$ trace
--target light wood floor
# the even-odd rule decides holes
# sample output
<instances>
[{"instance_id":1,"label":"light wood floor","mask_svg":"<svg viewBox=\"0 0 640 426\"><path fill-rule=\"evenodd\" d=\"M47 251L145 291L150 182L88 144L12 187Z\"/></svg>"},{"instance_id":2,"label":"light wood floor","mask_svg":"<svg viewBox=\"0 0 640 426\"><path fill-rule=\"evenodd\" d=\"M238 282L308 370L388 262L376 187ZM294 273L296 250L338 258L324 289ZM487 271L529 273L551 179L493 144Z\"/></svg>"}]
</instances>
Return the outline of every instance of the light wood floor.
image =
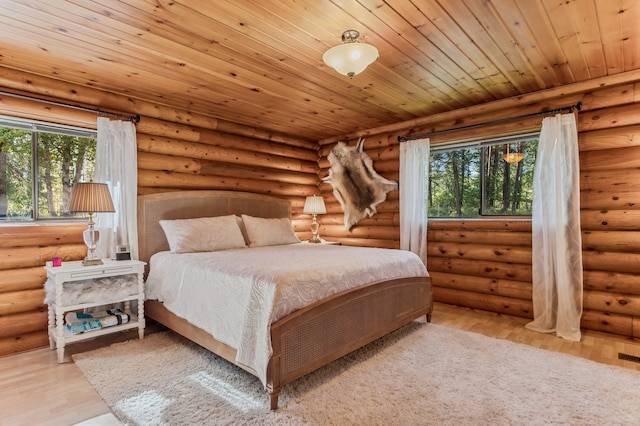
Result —
<instances>
[{"instance_id":1,"label":"light wood floor","mask_svg":"<svg viewBox=\"0 0 640 426\"><path fill-rule=\"evenodd\" d=\"M45 348L0 358L0 425L73 425L84 421L83 426L89 425L94 426L111 424L112 416L98 417L111 412L70 359L71 354L110 344L116 341L136 338L137 332L111 335L91 341L67 346L64 363L58 365L55 351ZM615 365L640 371L640 364L618 359L618 352L640 357L640 342L595 332L585 331L581 342L569 342L551 335L538 333L524 329L525 319L477 311L436 303L434 310L432 322L550 350L562 352L604 363ZM157 327L149 327L148 332L157 331Z\"/></svg>"}]
</instances>

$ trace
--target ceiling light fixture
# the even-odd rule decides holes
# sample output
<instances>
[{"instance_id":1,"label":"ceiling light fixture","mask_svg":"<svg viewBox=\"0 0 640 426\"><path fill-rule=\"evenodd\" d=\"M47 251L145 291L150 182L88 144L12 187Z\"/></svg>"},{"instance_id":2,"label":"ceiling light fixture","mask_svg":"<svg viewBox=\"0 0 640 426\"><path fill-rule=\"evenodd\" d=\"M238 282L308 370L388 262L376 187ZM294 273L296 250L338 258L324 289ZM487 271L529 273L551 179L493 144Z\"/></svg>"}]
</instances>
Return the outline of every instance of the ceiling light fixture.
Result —
<instances>
[{"instance_id":1,"label":"ceiling light fixture","mask_svg":"<svg viewBox=\"0 0 640 426\"><path fill-rule=\"evenodd\" d=\"M520 145L518 142L516 145L516 150L514 151L510 151L510 144L506 144L506 153L502 156L505 162L510 163L517 163L523 160L525 155L524 153L520 151Z\"/></svg>"},{"instance_id":2,"label":"ceiling light fixture","mask_svg":"<svg viewBox=\"0 0 640 426\"><path fill-rule=\"evenodd\" d=\"M380 56L378 51L374 46L367 44L358 42L359 32L355 30L346 30L342 36L343 45L334 46L324 53L323 60L327 65L333 68L341 74L351 78L363 71Z\"/></svg>"}]
</instances>

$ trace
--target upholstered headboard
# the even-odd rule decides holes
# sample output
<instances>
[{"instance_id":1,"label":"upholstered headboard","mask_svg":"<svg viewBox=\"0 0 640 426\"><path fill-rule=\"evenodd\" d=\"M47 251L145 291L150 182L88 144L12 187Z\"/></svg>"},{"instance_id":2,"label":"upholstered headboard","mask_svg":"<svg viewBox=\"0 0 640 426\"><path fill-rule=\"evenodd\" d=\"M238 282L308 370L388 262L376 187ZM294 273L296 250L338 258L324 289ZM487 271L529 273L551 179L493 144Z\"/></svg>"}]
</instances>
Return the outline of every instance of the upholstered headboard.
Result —
<instances>
[{"instance_id":1,"label":"upholstered headboard","mask_svg":"<svg viewBox=\"0 0 640 426\"><path fill-rule=\"evenodd\" d=\"M237 215L246 214L251 216L268 218L281 217L290 217L291 210L290 201L270 196L242 192L226 191L205 191L187 191L151 194L138 196L138 213L139 259L148 263L150 256L157 252L169 250L169 247L164 232L159 223L160 220L181 219L220 216L233 214Z\"/></svg>"}]
</instances>

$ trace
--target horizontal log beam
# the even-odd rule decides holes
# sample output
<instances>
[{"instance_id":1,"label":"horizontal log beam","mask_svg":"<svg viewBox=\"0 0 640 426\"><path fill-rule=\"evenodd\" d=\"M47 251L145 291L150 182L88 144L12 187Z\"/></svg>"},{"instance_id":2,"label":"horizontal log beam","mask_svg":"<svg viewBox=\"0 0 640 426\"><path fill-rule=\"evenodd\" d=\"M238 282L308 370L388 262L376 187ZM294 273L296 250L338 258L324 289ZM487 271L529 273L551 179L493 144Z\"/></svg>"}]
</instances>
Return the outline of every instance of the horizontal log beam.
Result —
<instances>
[{"instance_id":1,"label":"horizontal log beam","mask_svg":"<svg viewBox=\"0 0 640 426\"><path fill-rule=\"evenodd\" d=\"M63 261L80 260L87 256L87 245L66 244L56 246L5 248L0 249L0 270L4 270L25 268L41 266L45 265L46 261L50 261L54 257L61 257Z\"/></svg>"},{"instance_id":2,"label":"horizontal log beam","mask_svg":"<svg viewBox=\"0 0 640 426\"><path fill-rule=\"evenodd\" d=\"M321 226L321 233L325 235L329 235L340 238L363 238L384 239L395 240L399 239L399 227L393 226L365 226L357 225L353 227L348 231L344 229L344 226L332 225Z\"/></svg>"},{"instance_id":3,"label":"horizontal log beam","mask_svg":"<svg viewBox=\"0 0 640 426\"><path fill-rule=\"evenodd\" d=\"M605 271L634 274L640 271L640 253L599 252L593 251L583 251L582 257L583 269L588 270Z\"/></svg>"},{"instance_id":4,"label":"horizontal log beam","mask_svg":"<svg viewBox=\"0 0 640 426\"><path fill-rule=\"evenodd\" d=\"M507 231L497 231L487 230L489 231L450 230L433 229L429 228L427 234L427 241L455 243L468 243L485 244L489 242L506 246L525 247L532 247L532 234L529 232Z\"/></svg>"},{"instance_id":5,"label":"horizontal log beam","mask_svg":"<svg viewBox=\"0 0 640 426\"><path fill-rule=\"evenodd\" d=\"M103 109L130 114L138 114L143 116L140 124L149 118L153 118L165 121L179 123L270 141L279 142L294 146L304 147L312 149L317 146L316 142L240 124L214 117L157 104L85 86L68 83L61 83L59 80L4 67L0 67L0 85L25 94L33 94L52 100L71 102L79 106L84 106L92 108L99 107ZM95 124L95 114L91 115Z\"/></svg>"},{"instance_id":6,"label":"horizontal log beam","mask_svg":"<svg viewBox=\"0 0 640 426\"><path fill-rule=\"evenodd\" d=\"M14 269L0 270L0 293L36 289L41 288L46 280L46 273L43 267L39 266L40 267L33 267Z\"/></svg>"},{"instance_id":7,"label":"horizontal log beam","mask_svg":"<svg viewBox=\"0 0 640 426\"><path fill-rule=\"evenodd\" d=\"M48 312L44 309L40 309L40 310L0 316L0 340L7 337L18 336L29 333L47 330L48 326Z\"/></svg>"},{"instance_id":8,"label":"horizontal log beam","mask_svg":"<svg viewBox=\"0 0 640 426\"><path fill-rule=\"evenodd\" d=\"M8 355L43 347L49 345L48 330L39 331L5 338L0 338L0 356Z\"/></svg>"},{"instance_id":9,"label":"horizontal log beam","mask_svg":"<svg viewBox=\"0 0 640 426\"><path fill-rule=\"evenodd\" d=\"M267 181L244 179L209 176L204 176L189 174L147 170L139 170L138 175L138 183L140 187L157 187L179 189L193 189L228 190L277 195L286 196L306 196L315 194L316 190L316 186L280 183Z\"/></svg>"},{"instance_id":10,"label":"horizontal log beam","mask_svg":"<svg viewBox=\"0 0 640 426\"><path fill-rule=\"evenodd\" d=\"M593 91L597 91L622 85L627 85L640 80L640 69L600 78L591 79L583 82L560 86L540 91L463 108L392 124L342 135L338 135L319 141L321 145L331 144L341 140L356 140L360 137L371 137L378 134L398 132L405 135L408 129L414 129L448 121L456 123L464 119L468 119L478 116L485 121L501 111L521 111L529 105L539 103L562 102L566 105L571 103L568 99L575 95ZM596 104L590 106L595 108Z\"/></svg>"},{"instance_id":11,"label":"horizontal log beam","mask_svg":"<svg viewBox=\"0 0 640 426\"><path fill-rule=\"evenodd\" d=\"M585 329L594 330L607 333L633 337L640 337L640 328L634 330L634 318L626 315L612 314L599 311L584 310L581 319L581 327Z\"/></svg>"},{"instance_id":12,"label":"horizontal log beam","mask_svg":"<svg viewBox=\"0 0 640 426\"><path fill-rule=\"evenodd\" d=\"M485 294L491 294L511 298L526 300L532 301L532 284L518 281L497 279L480 277L450 273L445 273L434 271L430 271L433 286Z\"/></svg>"},{"instance_id":13,"label":"horizontal log beam","mask_svg":"<svg viewBox=\"0 0 640 426\"><path fill-rule=\"evenodd\" d=\"M640 218L640 210L602 210L598 211L590 210L582 210L580 213L580 223L583 231L637 231Z\"/></svg>"},{"instance_id":14,"label":"horizontal log beam","mask_svg":"<svg viewBox=\"0 0 640 426\"><path fill-rule=\"evenodd\" d=\"M285 170L270 169L262 167L257 167L234 165L212 161L186 158L169 155L144 152L138 152L138 169L142 170L172 172L216 177L228 177L242 179L256 179L260 180L305 185L317 185L318 181L317 173L304 173Z\"/></svg>"},{"instance_id":15,"label":"horizontal log beam","mask_svg":"<svg viewBox=\"0 0 640 426\"><path fill-rule=\"evenodd\" d=\"M578 129L580 132L629 126L640 124L640 117L637 112L638 108L638 104L632 104L587 111L581 111L579 115L578 124Z\"/></svg>"},{"instance_id":16,"label":"horizontal log beam","mask_svg":"<svg viewBox=\"0 0 640 426\"><path fill-rule=\"evenodd\" d=\"M470 260L501 262L505 262L521 264L531 264L532 260L531 248L523 247L511 247L502 245L498 242L492 241L492 245L476 244L466 244L442 242L433 242L427 241L427 257L433 257L462 258Z\"/></svg>"},{"instance_id":17,"label":"horizontal log beam","mask_svg":"<svg viewBox=\"0 0 640 426\"><path fill-rule=\"evenodd\" d=\"M0 233L0 248L53 245L74 244L83 243L82 232L87 229L87 221L83 218L81 223L58 225L39 225L35 226L31 225L27 226L13 225L10 227L3 227Z\"/></svg>"},{"instance_id":18,"label":"horizontal log beam","mask_svg":"<svg viewBox=\"0 0 640 426\"><path fill-rule=\"evenodd\" d=\"M42 289L38 289L14 292L0 293L0 316L16 314L25 312L42 310L46 309L46 305L44 305L45 291L43 287Z\"/></svg>"},{"instance_id":19,"label":"horizontal log beam","mask_svg":"<svg viewBox=\"0 0 640 426\"><path fill-rule=\"evenodd\" d=\"M636 273L626 273L607 271L584 270L583 275L583 286L585 290L597 291L636 295L640 295L640 274Z\"/></svg>"},{"instance_id":20,"label":"horizontal log beam","mask_svg":"<svg viewBox=\"0 0 640 426\"><path fill-rule=\"evenodd\" d=\"M532 302L520 299L516 299L498 296L446 288L434 287L433 292L434 301L454 305L467 307L521 317L529 318L533 318L533 309Z\"/></svg>"},{"instance_id":21,"label":"horizontal log beam","mask_svg":"<svg viewBox=\"0 0 640 426\"><path fill-rule=\"evenodd\" d=\"M636 169L640 168L640 145L638 146L627 146L616 148L603 150L580 152L580 171L584 172L601 170L620 169Z\"/></svg>"},{"instance_id":22,"label":"horizontal log beam","mask_svg":"<svg viewBox=\"0 0 640 426\"><path fill-rule=\"evenodd\" d=\"M594 251L621 252L640 252L640 231L582 231L582 244L583 250Z\"/></svg>"},{"instance_id":23,"label":"horizontal log beam","mask_svg":"<svg viewBox=\"0 0 640 426\"><path fill-rule=\"evenodd\" d=\"M581 156L588 151L597 150L613 149L627 147L633 147L640 146L640 125L634 125L590 131L584 131L579 134L579 147Z\"/></svg>"},{"instance_id":24,"label":"horizontal log beam","mask_svg":"<svg viewBox=\"0 0 640 426\"><path fill-rule=\"evenodd\" d=\"M531 219L513 220L501 220L471 219L453 219L433 219L428 221L428 229L433 230L454 230L477 231L486 231L490 230L501 231L505 231L532 232Z\"/></svg>"},{"instance_id":25,"label":"horizontal log beam","mask_svg":"<svg viewBox=\"0 0 640 426\"><path fill-rule=\"evenodd\" d=\"M344 238L320 232L320 237L328 241L338 242L346 246L371 247L382 248L395 249L399 249L400 245L399 240L373 239L375 238Z\"/></svg>"},{"instance_id":26,"label":"horizontal log beam","mask_svg":"<svg viewBox=\"0 0 640 426\"><path fill-rule=\"evenodd\" d=\"M640 191L640 180L637 179L637 170L629 169L611 169L603 171L599 170L586 171L580 173L580 190L609 191L613 188L617 191L635 192Z\"/></svg>"},{"instance_id":27,"label":"horizontal log beam","mask_svg":"<svg viewBox=\"0 0 640 426\"><path fill-rule=\"evenodd\" d=\"M142 139L138 141L138 151L170 155L187 158L213 161L225 163L249 166L255 166L275 169L296 171L317 174L318 169L316 162L304 161L298 159L253 152L244 149L221 147L217 147L197 142L192 142L179 140L169 143L166 139L162 140Z\"/></svg>"},{"instance_id":28,"label":"horizontal log beam","mask_svg":"<svg viewBox=\"0 0 640 426\"><path fill-rule=\"evenodd\" d=\"M449 273L460 273L466 275L490 278L529 282L532 282L532 270L531 265L521 264L514 265L501 262L494 262L488 261L478 262L474 260L459 259L427 256L427 268L430 272L433 271Z\"/></svg>"},{"instance_id":29,"label":"horizontal log beam","mask_svg":"<svg viewBox=\"0 0 640 426\"><path fill-rule=\"evenodd\" d=\"M630 191L624 191L614 187L604 190L584 190L580 191L580 207L584 210L633 210L640 209L640 190Z\"/></svg>"},{"instance_id":30,"label":"horizontal log beam","mask_svg":"<svg viewBox=\"0 0 640 426\"><path fill-rule=\"evenodd\" d=\"M607 292L593 291L584 291L583 296L583 308L598 311L640 317L640 296L620 294Z\"/></svg>"},{"instance_id":31,"label":"horizontal log beam","mask_svg":"<svg viewBox=\"0 0 640 426\"><path fill-rule=\"evenodd\" d=\"M160 145L177 143L180 144L188 142L197 142L202 144L224 148L235 148L242 147L242 149L259 153L303 160L316 163L319 158L317 151L317 147L303 148L240 136L223 133L202 128L196 128L197 136L195 132L189 139L182 139L176 138L171 135L157 135L142 133L138 128L137 137L137 142L146 145ZM168 133L165 129L162 133Z\"/></svg>"}]
</instances>

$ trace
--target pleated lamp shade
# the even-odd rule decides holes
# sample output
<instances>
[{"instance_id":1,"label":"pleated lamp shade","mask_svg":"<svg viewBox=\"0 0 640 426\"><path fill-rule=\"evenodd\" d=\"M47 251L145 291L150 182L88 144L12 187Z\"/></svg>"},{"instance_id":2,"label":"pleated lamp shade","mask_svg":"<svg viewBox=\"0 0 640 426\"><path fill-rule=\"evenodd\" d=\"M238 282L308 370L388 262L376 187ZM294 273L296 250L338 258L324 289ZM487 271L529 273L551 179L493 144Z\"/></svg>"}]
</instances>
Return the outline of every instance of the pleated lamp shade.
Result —
<instances>
[{"instance_id":1,"label":"pleated lamp shade","mask_svg":"<svg viewBox=\"0 0 640 426\"><path fill-rule=\"evenodd\" d=\"M322 196L310 196L306 198L305 204L303 210L303 214L326 214L326 208Z\"/></svg>"},{"instance_id":2,"label":"pleated lamp shade","mask_svg":"<svg viewBox=\"0 0 640 426\"><path fill-rule=\"evenodd\" d=\"M111 212L116 212L113 203L107 184L91 182L79 182L74 185L72 192L69 208L69 212L84 212L88 213Z\"/></svg>"}]
</instances>

